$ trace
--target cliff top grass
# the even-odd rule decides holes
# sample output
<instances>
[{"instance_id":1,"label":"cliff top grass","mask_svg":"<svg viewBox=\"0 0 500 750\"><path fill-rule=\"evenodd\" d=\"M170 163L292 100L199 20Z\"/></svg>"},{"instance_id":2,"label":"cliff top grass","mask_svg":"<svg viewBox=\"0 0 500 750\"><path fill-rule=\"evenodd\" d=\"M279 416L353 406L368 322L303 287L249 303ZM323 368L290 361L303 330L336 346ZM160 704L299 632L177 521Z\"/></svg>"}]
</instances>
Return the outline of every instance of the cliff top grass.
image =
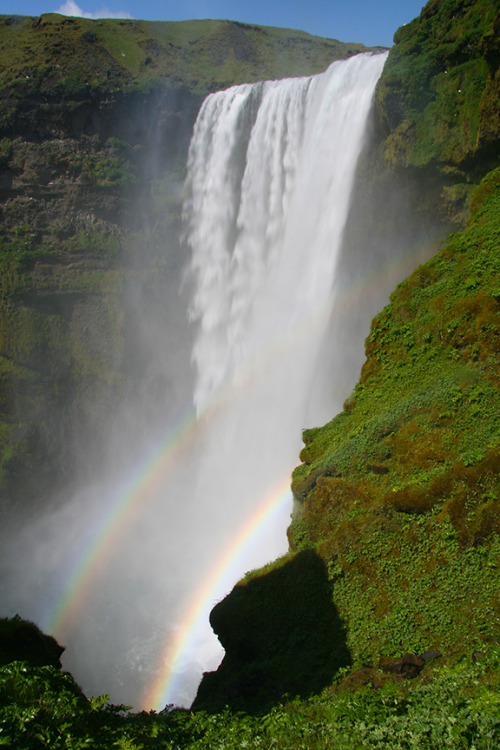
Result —
<instances>
[{"instance_id":1,"label":"cliff top grass","mask_svg":"<svg viewBox=\"0 0 500 750\"><path fill-rule=\"evenodd\" d=\"M31 90L71 97L96 89L115 89L122 86L145 88L158 81L173 86L184 87L201 94L242 82L252 82L264 79L313 74L324 70L332 61L368 50L364 45L319 38L300 31L215 20L198 20L178 22L157 22L110 19L93 20L61 16L53 13L38 17L0 16L0 85L5 90L24 96Z\"/></svg>"}]
</instances>

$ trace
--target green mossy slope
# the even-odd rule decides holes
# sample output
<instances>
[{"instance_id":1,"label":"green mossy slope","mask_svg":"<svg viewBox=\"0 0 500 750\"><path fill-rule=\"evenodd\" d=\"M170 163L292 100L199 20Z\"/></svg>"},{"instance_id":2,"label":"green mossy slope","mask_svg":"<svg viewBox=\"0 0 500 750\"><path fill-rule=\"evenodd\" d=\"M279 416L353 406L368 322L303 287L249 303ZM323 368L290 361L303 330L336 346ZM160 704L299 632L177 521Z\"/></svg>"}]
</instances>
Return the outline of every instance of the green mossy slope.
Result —
<instances>
[{"instance_id":1,"label":"green mossy slope","mask_svg":"<svg viewBox=\"0 0 500 750\"><path fill-rule=\"evenodd\" d=\"M468 0L458 3L453 0L428 2L418 18L398 30L394 37L395 45L382 78L379 93L379 100L390 135L386 144L386 155L396 163L419 167L433 161L456 166L482 149L487 149L498 143L499 115L498 107L499 85L498 79L500 18L494 4L488 0Z\"/></svg>"},{"instance_id":2,"label":"green mossy slope","mask_svg":"<svg viewBox=\"0 0 500 750\"><path fill-rule=\"evenodd\" d=\"M290 529L290 542L294 549L314 547L330 569L334 601L346 625L348 645L356 662L436 648L451 656L500 643L500 538L499 474L500 463L499 328L500 294L500 169L490 174L473 194L469 224L464 232L451 237L443 249L430 261L417 269L392 295L390 303L375 319L366 345L367 357L359 382L340 414L324 427L305 431L301 465L294 474L292 487L299 507Z\"/></svg>"}]
</instances>

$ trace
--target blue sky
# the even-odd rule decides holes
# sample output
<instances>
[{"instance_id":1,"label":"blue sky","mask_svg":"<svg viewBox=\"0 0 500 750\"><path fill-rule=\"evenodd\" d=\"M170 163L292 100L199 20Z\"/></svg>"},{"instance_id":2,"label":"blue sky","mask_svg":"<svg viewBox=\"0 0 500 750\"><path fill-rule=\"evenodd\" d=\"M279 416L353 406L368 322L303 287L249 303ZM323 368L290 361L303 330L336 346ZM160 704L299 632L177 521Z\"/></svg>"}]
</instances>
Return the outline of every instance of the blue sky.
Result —
<instances>
[{"instance_id":1,"label":"blue sky","mask_svg":"<svg viewBox=\"0 0 500 750\"><path fill-rule=\"evenodd\" d=\"M250 23L299 29L318 35L337 39L347 42L360 42L370 45L391 46L394 33L398 27L418 16L426 0L0 0L0 13L5 14L39 15L45 12L60 12L69 15L83 15L89 17L116 17L139 18L149 20L183 20L193 18L230 19Z\"/></svg>"}]
</instances>

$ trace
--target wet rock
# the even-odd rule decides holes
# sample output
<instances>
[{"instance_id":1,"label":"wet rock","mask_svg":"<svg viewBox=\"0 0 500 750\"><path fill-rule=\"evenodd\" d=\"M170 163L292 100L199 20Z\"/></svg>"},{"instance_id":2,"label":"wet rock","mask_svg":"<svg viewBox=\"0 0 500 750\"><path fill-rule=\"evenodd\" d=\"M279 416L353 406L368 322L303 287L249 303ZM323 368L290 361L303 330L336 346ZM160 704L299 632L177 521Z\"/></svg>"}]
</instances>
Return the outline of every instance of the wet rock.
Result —
<instances>
[{"instance_id":1,"label":"wet rock","mask_svg":"<svg viewBox=\"0 0 500 750\"><path fill-rule=\"evenodd\" d=\"M379 664L379 668L384 672L399 675L406 679L410 679L416 677L425 665L425 660L420 656L407 653L403 657L397 658L393 658L381 657Z\"/></svg>"},{"instance_id":2,"label":"wet rock","mask_svg":"<svg viewBox=\"0 0 500 750\"><path fill-rule=\"evenodd\" d=\"M428 662L436 659L442 657L442 653L436 650L429 650L420 654L420 658L426 663Z\"/></svg>"}]
</instances>

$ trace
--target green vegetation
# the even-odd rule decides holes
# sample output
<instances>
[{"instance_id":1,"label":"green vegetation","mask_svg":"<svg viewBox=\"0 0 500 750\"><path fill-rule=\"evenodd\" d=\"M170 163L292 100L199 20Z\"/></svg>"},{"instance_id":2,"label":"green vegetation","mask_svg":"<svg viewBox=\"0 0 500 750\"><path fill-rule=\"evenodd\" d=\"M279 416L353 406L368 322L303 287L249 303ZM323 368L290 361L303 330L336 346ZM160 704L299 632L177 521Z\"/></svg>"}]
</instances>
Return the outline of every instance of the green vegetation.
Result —
<instances>
[{"instance_id":1,"label":"green vegetation","mask_svg":"<svg viewBox=\"0 0 500 750\"><path fill-rule=\"evenodd\" d=\"M125 87L146 91L153 85L181 87L199 95L242 82L251 82L267 78L309 74L322 71L334 60L367 50L362 44L348 44L328 39L320 40L304 32L278 28L254 26L226 21L151 22L131 20L92 20L45 14L38 18L15 16L0 16L0 84L9 96L27 96L31 92L50 93L67 98L92 97L97 91L122 92Z\"/></svg>"},{"instance_id":2,"label":"green vegetation","mask_svg":"<svg viewBox=\"0 0 500 750\"><path fill-rule=\"evenodd\" d=\"M439 187L440 211L443 217L458 214L459 222L464 220L468 194L478 179L498 164L500 117L500 78L498 50L500 46L500 17L496 4L487 0L430 0L423 9L419 17L397 31L394 38L395 43L380 81L377 94L377 106L384 140L382 145L383 161L393 169L413 168L420 176L424 201L431 207L438 197L429 189L436 180Z\"/></svg>"},{"instance_id":3,"label":"green vegetation","mask_svg":"<svg viewBox=\"0 0 500 750\"><path fill-rule=\"evenodd\" d=\"M367 358L359 382L341 414L324 427L304 432L303 464L294 473L293 488L301 508L289 531L292 545L298 549L314 547L329 567L335 601L347 629L347 642L355 663L437 647L450 658L500 643L500 509L499 502L500 432L498 339L500 263L500 170L496 170L484 180L472 197L472 215L466 230L449 238L447 245L431 260L419 268L394 291L389 305L375 318L367 344Z\"/></svg>"},{"instance_id":4,"label":"green vegetation","mask_svg":"<svg viewBox=\"0 0 500 750\"><path fill-rule=\"evenodd\" d=\"M435 161L457 166L472 153L489 145L489 139L498 140L498 56L490 53L498 42L499 25L494 6L489 0L467 0L458 7L454 0L439 2L432 0L424 8L419 18L399 29L395 36L395 46L383 74L379 94L380 106L384 108L384 117L391 130L386 146L386 153L399 164L419 166Z\"/></svg>"},{"instance_id":5,"label":"green vegetation","mask_svg":"<svg viewBox=\"0 0 500 750\"><path fill-rule=\"evenodd\" d=\"M452 750L490 750L500 742L499 655L493 653L477 662L465 660L452 669L442 665L433 667L411 685L388 678L379 670L372 676L377 688L369 686L344 688L337 684L308 700L287 700L267 713L257 716L225 710L215 714L167 709L163 712L132 714L125 707L109 705L105 697L86 699L70 676L50 667L34 667L25 662L14 662L0 669L0 743L21 750L81 750L88 747L104 750L119 748L123 750L179 750L186 748L197 750L256 748L276 748L280 750L328 750L333 747L339 750L357 750L361 748L399 750L442 748Z\"/></svg>"}]
</instances>

